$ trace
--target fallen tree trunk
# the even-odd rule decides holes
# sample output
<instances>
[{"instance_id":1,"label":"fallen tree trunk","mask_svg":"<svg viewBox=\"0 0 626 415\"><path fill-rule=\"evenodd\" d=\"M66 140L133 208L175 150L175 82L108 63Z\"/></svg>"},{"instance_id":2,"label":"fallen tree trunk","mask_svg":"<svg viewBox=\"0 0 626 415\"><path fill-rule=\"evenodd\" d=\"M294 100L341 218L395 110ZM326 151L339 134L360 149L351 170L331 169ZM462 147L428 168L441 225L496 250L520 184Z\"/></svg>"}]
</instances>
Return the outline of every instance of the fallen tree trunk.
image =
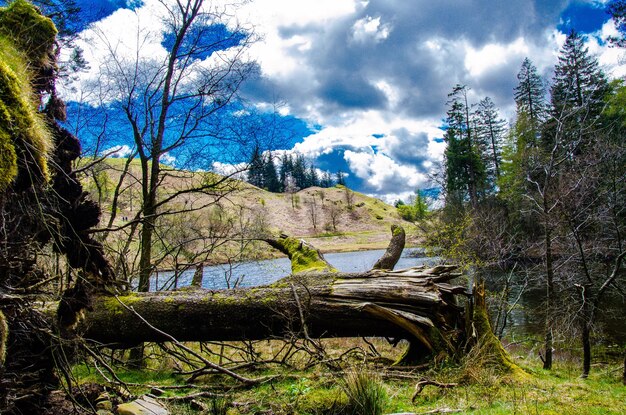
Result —
<instances>
[{"instance_id":1,"label":"fallen tree trunk","mask_svg":"<svg viewBox=\"0 0 626 415\"><path fill-rule=\"evenodd\" d=\"M456 304L454 294L465 292L463 288L449 285L445 282L454 276L453 267L443 266L434 268L414 268L397 272L373 271L360 274L316 273L289 276L269 286L219 291L195 289L168 292L134 293L118 297L98 297L84 323L85 337L103 343L157 342L165 340L125 309L122 303L132 308L155 326L182 341L264 339L301 331L303 323L298 316L303 311L310 336L321 337L387 336L393 337L436 330L448 333L457 330L462 321L460 308Z\"/></svg>"},{"instance_id":2,"label":"fallen tree trunk","mask_svg":"<svg viewBox=\"0 0 626 415\"><path fill-rule=\"evenodd\" d=\"M340 273L333 269L314 248L304 242L289 238L268 241L271 245L287 254L292 260L294 274L267 286L230 290L209 290L190 288L170 292L133 293L118 297L102 296L95 298L92 309L82 323L83 337L113 347L122 347L142 342L162 342L168 339L141 320L136 313L155 327L181 341L208 341L251 340L290 336L339 337L379 336L411 340L414 352L411 359L456 352L465 332L463 310L457 303L456 296L465 293L465 288L448 284L450 280L460 275L454 266L420 267L399 271L377 270L355 274Z\"/></svg>"}]
</instances>

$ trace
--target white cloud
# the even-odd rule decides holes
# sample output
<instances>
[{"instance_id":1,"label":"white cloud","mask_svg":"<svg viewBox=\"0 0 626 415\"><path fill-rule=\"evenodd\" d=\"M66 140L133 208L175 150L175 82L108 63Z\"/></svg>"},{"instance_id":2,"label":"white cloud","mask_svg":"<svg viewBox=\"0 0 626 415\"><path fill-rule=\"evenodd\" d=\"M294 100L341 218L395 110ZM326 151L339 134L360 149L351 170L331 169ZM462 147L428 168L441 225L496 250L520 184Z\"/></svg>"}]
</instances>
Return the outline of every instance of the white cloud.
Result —
<instances>
[{"instance_id":1,"label":"white cloud","mask_svg":"<svg viewBox=\"0 0 626 415\"><path fill-rule=\"evenodd\" d=\"M471 76L477 77L481 75L485 72L493 69L508 62L512 59L517 59L522 58L528 54L529 48L524 39L525 38L517 38L514 42L507 44L492 43L484 45L478 50L469 45L466 45L465 52L465 67Z\"/></svg>"},{"instance_id":2,"label":"white cloud","mask_svg":"<svg viewBox=\"0 0 626 415\"><path fill-rule=\"evenodd\" d=\"M351 169L357 177L366 181L368 187L372 189L375 193L383 193L390 190L413 189L424 186L428 181L427 177L412 166L399 164L388 156L382 153L367 152L367 151L358 152L347 150L344 154L345 159L348 163Z\"/></svg>"},{"instance_id":3,"label":"white cloud","mask_svg":"<svg viewBox=\"0 0 626 415\"><path fill-rule=\"evenodd\" d=\"M103 155L107 155L107 157L120 158L126 158L132 154L133 150L130 146L126 145L119 145L104 150L100 153Z\"/></svg>"},{"instance_id":4,"label":"white cloud","mask_svg":"<svg viewBox=\"0 0 626 415\"><path fill-rule=\"evenodd\" d=\"M232 164L216 161L212 163L212 171L218 174L225 176L231 176L236 179L245 180L246 178L246 173L247 163Z\"/></svg>"},{"instance_id":5,"label":"white cloud","mask_svg":"<svg viewBox=\"0 0 626 415\"><path fill-rule=\"evenodd\" d=\"M622 48L612 47L603 40L611 36L620 36L615 27L613 20L609 20L602 26L601 30L589 37L587 44L590 52L596 56L601 67L611 78L622 78L626 76L626 51Z\"/></svg>"},{"instance_id":6,"label":"white cloud","mask_svg":"<svg viewBox=\"0 0 626 415\"><path fill-rule=\"evenodd\" d=\"M167 165L174 166L177 160L176 157L175 157L168 153L165 153L161 155L159 159L160 162Z\"/></svg>"},{"instance_id":7,"label":"white cloud","mask_svg":"<svg viewBox=\"0 0 626 415\"><path fill-rule=\"evenodd\" d=\"M365 42L371 40L378 42L384 40L389 36L391 28L386 24L381 24L381 16L374 18L370 16L367 16L356 21L353 26L353 40L357 42Z\"/></svg>"}]
</instances>

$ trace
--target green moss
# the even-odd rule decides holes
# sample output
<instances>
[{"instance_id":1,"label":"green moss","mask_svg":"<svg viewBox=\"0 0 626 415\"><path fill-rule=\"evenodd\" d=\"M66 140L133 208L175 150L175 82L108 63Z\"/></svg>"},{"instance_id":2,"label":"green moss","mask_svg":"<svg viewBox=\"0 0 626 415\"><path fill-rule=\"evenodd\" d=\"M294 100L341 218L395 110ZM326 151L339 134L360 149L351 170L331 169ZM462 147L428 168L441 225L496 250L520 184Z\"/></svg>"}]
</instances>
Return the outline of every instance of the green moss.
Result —
<instances>
[{"instance_id":1,"label":"green moss","mask_svg":"<svg viewBox=\"0 0 626 415\"><path fill-rule=\"evenodd\" d=\"M120 315L126 313L127 311L120 301L127 306L130 306L140 300L138 296L134 294L128 294L126 295L117 297L106 297L103 301L103 306L107 311L112 313L115 315Z\"/></svg>"},{"instance_id":2,"label":"green moss","mask_svg":"<svg viewBox=\"0 0 626 415\"><path fill-rule=\"evenodd\" d=\"M7 7L0 10L0 33L13 38L18 49L24 52L28 60L31 67L39 68L52 65L51 59L54 59L54 50L57 30L53 22L48 18L42 15L36 7L24 0L16 0Z\"/></svg>"},{"instance_id":3,"label":"green moss","mask_svg":"<svg viewBox=\"0 0 626 415\"><path fill-rule=\"evenodd\" d=\"M317 271L324 272L336 272L336 269L331 266L321 258L317 250L309 246L294 238L284 238L279 241L287 252L291 260L292 274L296 274L306 272L313 272Z\"/></svg>"},{"instance_id":4,"label":"green moss","mask_svg":"<svg viewBox=\"0 0 626 415\"><path fill-rule=\"evenodd\" d=\"M519 367L515 364L499 340L493 333L487 311L485 300L485 293L484 282L475 289L474 296L475 304L473 312L472 321L477 334L478 343L475 347L479 347L478 359L498 369L500 369L517 377L523 377L528 375Z\"/></svg>"},{"instance_id":5,"label":"green moss","mask_svg":"<svg viewBox=\"0 0 626 415\"><path fill-rule=\"evenodd\" d=\"M54 47L56 31L52 22L40 14L37 9L24 0L18 0L6 8L0 9L0 191L4 191L24 169L25 177L49 179L47 162L48 154L52 145L52 140L43 117L38 113L39 97L34 93L31 83L33 79L33 71L51 68L51 52Z\"/></svg>"},{"instance_id":6,"label":"green moss","mask_svg":"<svg viewBox=\"0 0 626 415\"><path fill-rule=\"evenodd\" d=\"M9 184L14 180L17 175L17 157L13 143L8 134L0 129L0 192L4 191ZM0 111L3 110L1 102L0 104ZM2 113L0 115L0 119L4 118Z\"/></svg>"}]
</instances>

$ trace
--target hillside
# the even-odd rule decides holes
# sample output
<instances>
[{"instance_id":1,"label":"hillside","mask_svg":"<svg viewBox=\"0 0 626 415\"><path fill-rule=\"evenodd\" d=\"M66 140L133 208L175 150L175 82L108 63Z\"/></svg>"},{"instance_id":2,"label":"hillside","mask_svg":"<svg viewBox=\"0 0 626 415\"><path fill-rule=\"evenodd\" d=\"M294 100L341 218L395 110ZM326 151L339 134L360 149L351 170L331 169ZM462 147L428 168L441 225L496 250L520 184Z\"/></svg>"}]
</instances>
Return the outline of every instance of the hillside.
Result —
<instances>
[{"instance_id":1,"label":"hillside","mask_svg":"<svg viewBox=\"0 0 626 415\"><path fill-rule=\"evenodd\" d=\"M178 214L164 217L169 227L176 217L189 228L208 228L215 225L216 214L221 220L234 221L249 238L262 234L284 234L308 240L324 252L330 252L385 248L390 238L390 228L393 223L402 224L407 230L409 243L414 242L415 229L412 224L401 219L394 208L380 200L339 186L329 188L311 187L292 194L282 193L272 193L238 180L228 180L219 191L213 191L202 194L186 194L178 197L168 205L181 210L186 207L197 209L191 216L181 219L185 214ZM101 222L103 226L109 221L113 194L127 159L119 158L111 158L101 162L87 173L85 184L93 199L102 203L104 214ZM120 226L131 220L137 213L140 203L140 167L138 161L133 160L121 187L115 224ZM212 173L171 170L162 184L162 198L200 182L217 181L222 178ZM250 255L254 257L274 256L264 248ZM210 261L220 261L219 255L214 255ZM219 216L214 212L219 208ZM85 158L84 163L91 162Z\"/></svg>"},{"instance_id":2,"label":"hillside","mask_svg":"<svg viewBox=\"0 0 626 415\"><path fill-rule=\"evenodd\" d=\"M392 224L400 224L409 230L413 225L401 219L398 215L395 208L378 199L338 186L330 188L311 187L300 191L292 195L272 193L247 185L238 197L262 211L270 229L277 233L282 233L306 239L325 252L383 248L387 246L390 236L390 228ZM353 199L348 203L348 197ZM316 226L312 226L315 220Z\"/></svg>"}]
</instances>

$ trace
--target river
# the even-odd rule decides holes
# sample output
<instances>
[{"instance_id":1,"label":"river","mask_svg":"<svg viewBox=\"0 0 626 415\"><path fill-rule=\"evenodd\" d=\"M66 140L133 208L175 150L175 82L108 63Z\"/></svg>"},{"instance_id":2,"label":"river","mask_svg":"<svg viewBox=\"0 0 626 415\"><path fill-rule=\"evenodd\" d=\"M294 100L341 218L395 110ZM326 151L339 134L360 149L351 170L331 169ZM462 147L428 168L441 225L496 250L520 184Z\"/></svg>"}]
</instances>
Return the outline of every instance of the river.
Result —
<instances>
[{"instance_id":1,"label":"river","mask_svg":"<svg viewBox=\"0 0 626 415\"><path fill-rule=\"evenodd\" d=\"M203 288L212 289L220 289L231 288L235 286L244 287L250 287L269 284L290 274L291 267L289 259L287 257L268 260L243 262L204 267ZM324 255L327 261L341 272L363 272L371 269L374 264L383 254L385 250L367 250L361 251L338 253L329 253ZM396 270L424 264L428 265L440 262L438 257L431 258L421 255L421 248L406 248L396 266ZM174 288L174 274L171 270L167 272L160 272L151 279L150 291ZM181 273L176 284L178 288L190 285L194 272L194 268Z\"/></svg>"},{"instance_id":2,"label":"river","mask_svg":"<svg viewBox=\"0 0 626 415\"><path fill-rule=\"evenodd\" d=\"M207 289L222 289L238 287L253 287L272 283L290 274L291 267L289 259L285 257L269 260L244 262L204 267L203 287ZM543 319L541 311L544 292L543 288L535 286L524 291L517 306L511 313L506 333L516 333L524 336L543 333ZM610 303L598 317L599 328L596 334L608 335L605 341L618 344L626 341L626 332L623 316L624 304L623 300L609 297L605 302ZM324 254L325 259L341 272L363 272L371 269L374 264L383 254L385 250L367 250L351 252ZM173 271L162 271L152 277L150 290L165 290L189 286L195 270L191 269L181 273L175 284ZM422 265L433 265L440 262L440 258L421 255L421 248L406 248L395 268L399 269ZM494 293L500 292L505 275L501 273L488 273L484 275L489 290ZM513 290L509 299L510 304L516 300L519 290Z\"/></svg>"}]
</instances>

